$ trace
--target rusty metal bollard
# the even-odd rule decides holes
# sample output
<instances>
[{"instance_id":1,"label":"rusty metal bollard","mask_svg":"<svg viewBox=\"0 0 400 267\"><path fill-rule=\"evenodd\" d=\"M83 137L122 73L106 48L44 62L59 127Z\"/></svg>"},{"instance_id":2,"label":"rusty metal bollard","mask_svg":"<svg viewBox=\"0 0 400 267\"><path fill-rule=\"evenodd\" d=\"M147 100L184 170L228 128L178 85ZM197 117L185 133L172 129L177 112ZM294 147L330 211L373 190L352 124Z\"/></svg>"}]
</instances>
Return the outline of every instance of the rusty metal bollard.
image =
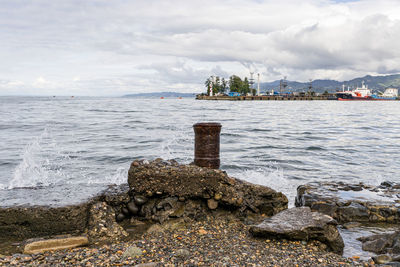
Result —
<instances>
[{"instance_id":1,"label":"rusty metal bollard","mask_svg":"<svg viewBox=\"0 0 400 267\"><path fill-rule=\"evenodd\" d=\"M197 123L193 125L194 130L195 134L195 150L194 154L195 158L194 160L194 164L201 167L207 167L215 169L219 169L220 165L219 151L220 145L220 139L221 123L208 122L206 123Z\"/></svg>"}]
</instances>

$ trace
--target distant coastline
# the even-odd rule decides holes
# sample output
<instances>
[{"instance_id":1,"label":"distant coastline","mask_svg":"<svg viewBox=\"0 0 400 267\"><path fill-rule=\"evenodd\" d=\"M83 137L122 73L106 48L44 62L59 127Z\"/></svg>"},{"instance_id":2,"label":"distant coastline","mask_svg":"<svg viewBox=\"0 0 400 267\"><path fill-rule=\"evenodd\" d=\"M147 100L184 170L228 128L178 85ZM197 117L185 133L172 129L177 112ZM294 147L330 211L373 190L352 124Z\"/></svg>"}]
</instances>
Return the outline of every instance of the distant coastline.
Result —
<instances>
[{"instance_id":1,"label":"distant coastline","mask_svg":"<svg viewBox=\"0 0 400 267\"><path fill-rule=\"evenodd\" d=\"M180 98L178 97L185 98L194 98L196 95L196 93L189 93L169 92L153 92L151 93L146 93L128 94L123 96L123 97L136 98L158 98L162 97L167 98Z\"/></svg>"}]
</instances>

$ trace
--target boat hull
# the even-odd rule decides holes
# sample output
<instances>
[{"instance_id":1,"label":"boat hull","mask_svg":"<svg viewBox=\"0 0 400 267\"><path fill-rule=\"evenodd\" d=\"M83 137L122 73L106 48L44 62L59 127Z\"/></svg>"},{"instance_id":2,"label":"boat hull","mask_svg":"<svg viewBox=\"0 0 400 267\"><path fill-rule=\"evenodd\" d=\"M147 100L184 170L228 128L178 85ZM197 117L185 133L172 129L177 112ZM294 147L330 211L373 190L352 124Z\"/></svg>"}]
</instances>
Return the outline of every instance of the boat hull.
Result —
<instances>
[{"instance_id":1,"label":"boat hull","mask_svg":"<svg viewBox=\"0 0 400 267\"><path fill-rule=\"evenodd\" d=\"M344 98L338 97L337 101L393 101L398 99L394 97L389 98L379 97L360 97Z\"/></svg>"}]
</instances>

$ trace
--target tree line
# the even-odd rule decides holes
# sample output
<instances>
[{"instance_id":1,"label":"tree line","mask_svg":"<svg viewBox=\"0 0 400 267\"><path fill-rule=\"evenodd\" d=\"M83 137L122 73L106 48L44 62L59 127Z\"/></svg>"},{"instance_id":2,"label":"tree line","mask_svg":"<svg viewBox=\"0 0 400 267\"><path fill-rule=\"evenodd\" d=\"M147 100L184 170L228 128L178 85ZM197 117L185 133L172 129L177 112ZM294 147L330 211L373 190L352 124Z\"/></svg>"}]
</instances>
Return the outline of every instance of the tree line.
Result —
<instances>
[{"instance_id":1,"label":"tree line","mask_svg":"<svg viewBox=\"0 0 400 267\"><path fill-rule=\"evenodd\" d=\"M214 95L219 93L220 94L224 94L228 92L228 88L230 92L237 92L243 95L248 95L246 94L251 93L254 95L256 90L251 88L250 89L250 84L247 77L245 77L243 81L239 76L233 75L229 77L228 81L224 78L222 78L218 76L211 76L205 81L205 85L207 89L207 94L211 96L211 91L212 91Z\"/></svg>"}]
</instances>

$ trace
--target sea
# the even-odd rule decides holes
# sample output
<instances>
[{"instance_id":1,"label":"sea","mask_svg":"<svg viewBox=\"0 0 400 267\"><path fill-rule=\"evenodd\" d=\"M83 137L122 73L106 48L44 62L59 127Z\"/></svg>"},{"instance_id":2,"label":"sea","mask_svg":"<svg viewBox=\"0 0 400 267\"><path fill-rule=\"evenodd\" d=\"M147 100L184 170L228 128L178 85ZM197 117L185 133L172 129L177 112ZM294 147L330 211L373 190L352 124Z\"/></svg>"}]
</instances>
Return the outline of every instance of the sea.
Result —
<instances>
[{"instance_id":1,"label":"sea","mask_svg":"<svg viewBox=\"0 0 400 267\"><path fill-rule=\"evenodd\" d=\"M126 183L128 170L131 162L136 159L152 160L157 158L174 159L183 164L191 163L194 158L194 137L193 124L200 122L218 122L222 124L220 147L221 168L231 176L253 183L268 186L285 194L289 200L289 206L293 208L297 186L314 181L330 181L378 185L384 181L400 182L400 101L381 101L377 102L361 101L204 101L187 98L141 99L122 97L110 98L88 97L0 97L0 206L41 205L60 206L79 203L99 193L110 185ZM347 232L345 254L349 256L361 252L360 243L354 239L363 232Z\"/></svg>"},{"instance_id":2,"label":"sea","mask_svg":"<svg viewBox=\"0 0 400 267\"><path fill-rule=\"evenodd\" d=\"M194 137L193 124L200 122L218 122L222 124L220 149L221 167L231 176L254 183L268 186L287 195L293 207L297 186L313 181L342 181L348 183L364 183L376 185L384 181L400 182L400 101L371 102L367 101L344 102L332 101L208 101L187 98L155 99L75 97L0 97L0 206L29 205L51 205L56 206L78 203L96 194L111 184L127 183L127 173L131 162L136 159L174 159L183 164L191 163L194 158Z\"/></svg>"}]
</instances>

